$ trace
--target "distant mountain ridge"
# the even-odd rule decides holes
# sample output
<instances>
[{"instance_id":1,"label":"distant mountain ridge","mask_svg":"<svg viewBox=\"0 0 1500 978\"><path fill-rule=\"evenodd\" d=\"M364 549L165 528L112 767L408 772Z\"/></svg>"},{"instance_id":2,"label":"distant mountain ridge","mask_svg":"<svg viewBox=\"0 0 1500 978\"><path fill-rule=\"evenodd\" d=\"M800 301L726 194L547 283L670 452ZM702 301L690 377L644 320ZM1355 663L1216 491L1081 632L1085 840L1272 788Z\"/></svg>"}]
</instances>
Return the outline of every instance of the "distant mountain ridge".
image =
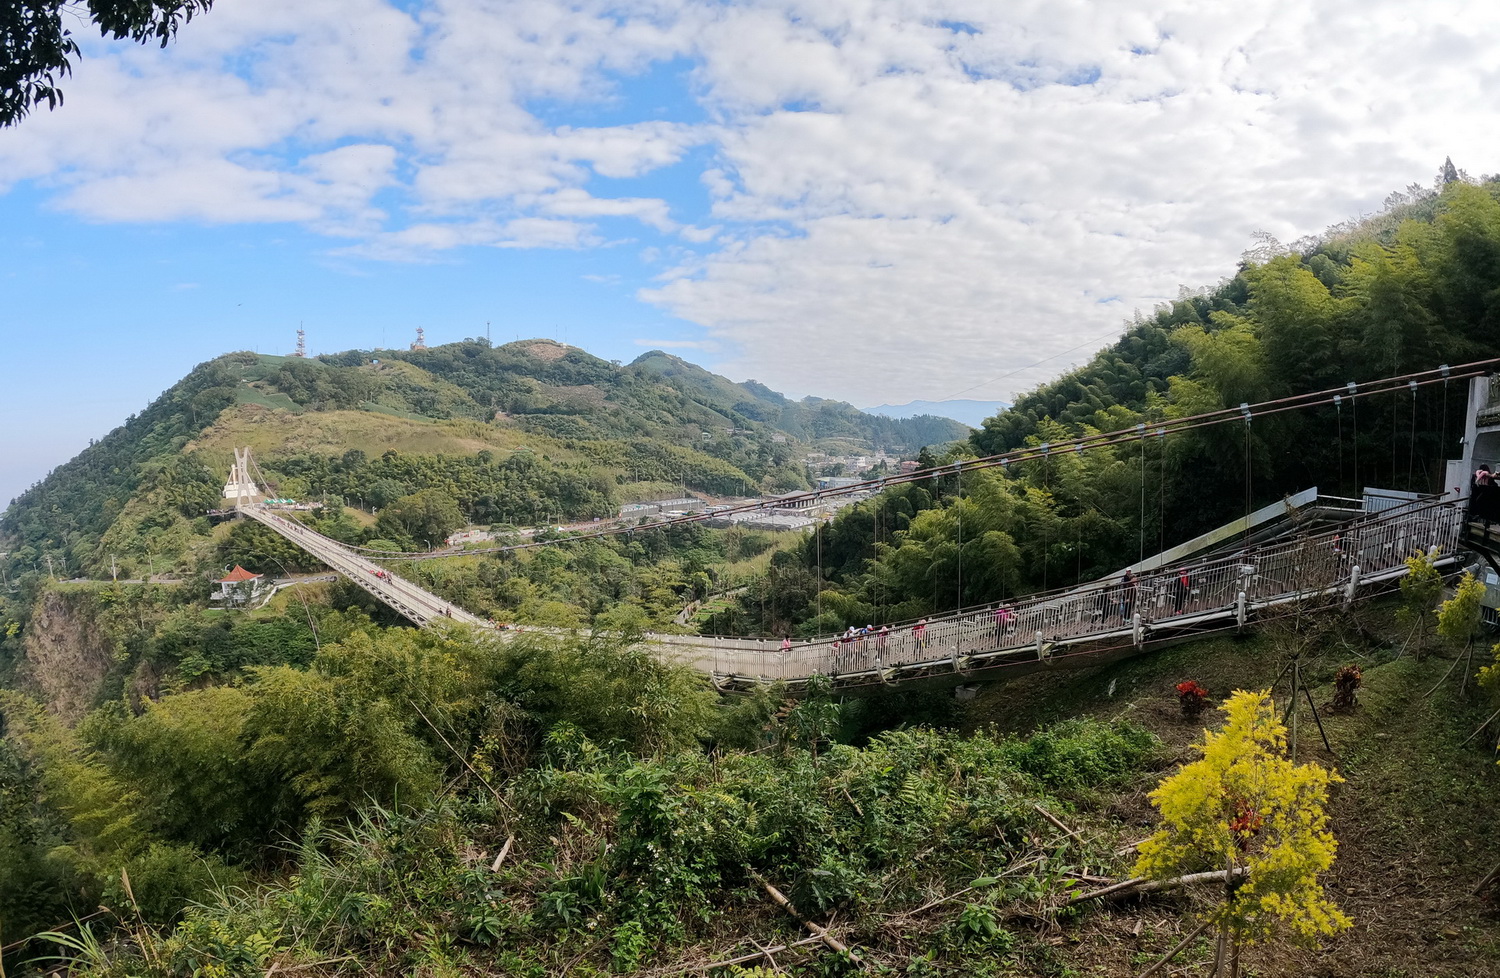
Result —
<instances>
[{"instance_id":1,"label":"distant mountain ridge","mask_svg":"<svg viewBox=\"0 0 1500 978\"><path fill-rule=\"evenodd\" d=\"M981 428L985 421L1010 407L1010 402L994 400L950 399L941 401L916 400L900 405L881 405L863 408L866 413L899 419L910 418L923 415L952 419L973 428Z\"/></svg>"}]
</instances>

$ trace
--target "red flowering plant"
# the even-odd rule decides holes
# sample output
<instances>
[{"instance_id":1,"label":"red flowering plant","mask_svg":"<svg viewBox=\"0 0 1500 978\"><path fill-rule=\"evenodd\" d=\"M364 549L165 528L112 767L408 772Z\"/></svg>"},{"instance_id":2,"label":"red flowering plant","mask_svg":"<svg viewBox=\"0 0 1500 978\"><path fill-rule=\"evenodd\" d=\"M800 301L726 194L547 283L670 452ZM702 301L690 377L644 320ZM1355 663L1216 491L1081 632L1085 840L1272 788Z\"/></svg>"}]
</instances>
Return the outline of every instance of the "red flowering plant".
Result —
<instances>
[{"instance_id":1,"label":"red flowering plant","mask_svg":"<svg viewBox=\"0 0 1500 978\"><path fill-rule=\"evenodd\" d=\"M1184 716L1190 719L1196 719L1203 711L1208 703L1208 690L1192 680L1187 680L1177 684L1176 689Z\"/></svg>"}]
</instances>

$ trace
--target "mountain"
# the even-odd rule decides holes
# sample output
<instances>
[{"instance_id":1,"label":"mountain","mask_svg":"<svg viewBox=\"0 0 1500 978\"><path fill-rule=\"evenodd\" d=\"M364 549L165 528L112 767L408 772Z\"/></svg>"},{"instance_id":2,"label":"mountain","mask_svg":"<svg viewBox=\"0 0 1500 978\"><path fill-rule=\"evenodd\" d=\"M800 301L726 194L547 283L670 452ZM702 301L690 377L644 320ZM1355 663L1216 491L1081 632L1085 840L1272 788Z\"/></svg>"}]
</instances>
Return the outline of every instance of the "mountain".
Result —
<instances>
[{"instance_id":1,"label":"mountain","mask_svg":"<svg viewBox=\"0 0 1500 978\"><path fill-rule=\"evenodd\" d=\"M974 428L981 427L985 420L998 414L1010 407L1010 402L988 400L950 399L941 401L916 400L900 405L881 405L862 409L867 413L901 419L925 415L951 419Z\"/></svg>"},{"instance_id":2,"label":"mountain","mask_svg":"<svg viewBox=\"0 0 1500 978\"><path fill-rule=\"evenodd\" d=\"M192 521L216 504L233 447L247 444L288 493L338 495L374 509L397 497L435 487L454 497L471 520L528 522L547 514L582 518L610 512L622 500L679 487L728 496L808 487L802 457L809 452L908 454L968 437L964 425L942 418L895 419L866 414L843 402L810 398L793 401L753 381L740 385L662 351L648 352L629 364L607 361L551 340L533 339L498 346L479 339L415 350L351 351L308 359L232 353L200 365L149 406L21 495L0 519L0 550L32 570L51 555L59 567L95 573L114 557L184 554L208 533Z\"/></svg>"}]
</instances>

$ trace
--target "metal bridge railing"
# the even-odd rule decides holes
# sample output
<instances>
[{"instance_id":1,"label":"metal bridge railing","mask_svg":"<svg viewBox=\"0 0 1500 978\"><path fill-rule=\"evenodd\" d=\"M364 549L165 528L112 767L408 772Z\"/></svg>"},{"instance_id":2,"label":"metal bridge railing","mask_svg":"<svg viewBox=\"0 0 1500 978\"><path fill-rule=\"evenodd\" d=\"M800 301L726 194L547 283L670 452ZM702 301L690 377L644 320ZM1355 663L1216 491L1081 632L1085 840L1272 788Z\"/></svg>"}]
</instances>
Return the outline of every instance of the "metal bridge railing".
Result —
<instances>
[{"instance_id":1,"label":"metal bridge railing","mask_svg":"<svg viewBox=\"0 0 1500 978\"><path fill-rule=\"evenodd\" d=\"M1122 636L1140 643L1153 628L1231 620L1256 609L1307 598L1349 596L1361 584L1405 574L1407 557L1427 551L1440 561L1453 558L1461 530L1461 511L1452 504L1430 503L1426 506L1393 512L1341 529L1188 565L1145 577L1129 588L1118 582L930 619L926 623L844 639L799 643L783 654L775 644L681 636L660 640L666 650L715 674L767 681L803 679L813 675L886 674L947 662L960 669L971 657L1021 653L1047 657L1055 647Z\"/></svg>"}]
</instances>

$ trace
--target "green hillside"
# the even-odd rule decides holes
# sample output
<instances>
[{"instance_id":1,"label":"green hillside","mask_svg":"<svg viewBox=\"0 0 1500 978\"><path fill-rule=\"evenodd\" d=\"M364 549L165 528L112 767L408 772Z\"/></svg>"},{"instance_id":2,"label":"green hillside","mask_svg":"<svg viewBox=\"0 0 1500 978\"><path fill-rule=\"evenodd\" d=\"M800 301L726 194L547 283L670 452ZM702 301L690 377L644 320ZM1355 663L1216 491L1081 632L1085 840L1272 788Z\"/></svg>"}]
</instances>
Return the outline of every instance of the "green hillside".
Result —
<instances>
[{"instance_id":1,"label":"green hillside","mask_svg":"<svg viewBox=\"0 0 1500 978\"><path fill-rule=\"evenodd\" d=\"M988 602L1086 580L1294 488L1428 487L1461 422L1462 384L1361 402L1358 410L1277 415L904 484L847 509L810 536L678 525L589 540L543 532L548 547L497 554L461 553L400 568L458 606L524 626L506 642L456 629L414 630L347 581L306 580L254 610L212 607L208 584L227 563L281 573L320 569L305 553L253 521L211 522L231 448L248 444L284 493L328 499L302 520L344 542L421 548L467 520L512 540L516 524L604 514L634 494L688 489L727 494L795 485L811 447L902 445L935 463L1490 355L1500 348L1500 183L1453 183L1314 241L1257 255L1221 285L1157 310L1086 367L1028 394L966 442L938 447L939 426L868 418L843 405L732 383L658 351L619 365L549 341L358 352L308 361L234 353L208 363L26 494L0 523L0 796L0 973L98 978L263 978L267 975L588 976L1135 978L1173 952L1172 974L1205 974L1217 950L1209 924L1248 938L1233 956L1245 976L1488 977L1500 961L1500 830L1492 817L1500 672L1469 583L1447 605L1439 582L1384 601L1300 605L1254 616L1242 632L1092 665L948 691L899 687L841 700L822 682L729 696L637 641L646 629L805 636ZM1170 886L1102 895L1105 885L1166 868ZM1221 733L1225 717L1193 708L1252 703ZM95 578L52 582L46 558ZM1293 660L1310 689L1294 700L1284 679ZM170 581L107 580L113 562L126 577L170 571ZM1296 749L1279 723L1289 706L1301 727ZM1199 874L1246 868L1230 885Z\"/></svg>"},{"instance_id":2,"label":"green hillside","mask_svg":"<svg viewBox=\"0 0 1500 978\"><path fill-rule=\"evenodd\" d=\"M415 351L355 351L312 359L233 353L201 365L149 407L20 496L0 520L0 550L10 551L15 575L38 569L50 554L58 568L94 576L123 558L130 573L157 557L185 572L210 554L210 533L198 517L215 505L233 447L248 444L286 495L336 495L367 509L421 490L438 489L455 498L467 520L484 523L587 518L611 513L623 500L685 489L730 496L808 487L801 455L815 447L907 452L964 438L969 429L943 418L892 421L831 401L792 402L757 384L740 385L658 351L622 366L548 340L528 340L493 348L480 339Z\"/></svg>"}]
</instances>

